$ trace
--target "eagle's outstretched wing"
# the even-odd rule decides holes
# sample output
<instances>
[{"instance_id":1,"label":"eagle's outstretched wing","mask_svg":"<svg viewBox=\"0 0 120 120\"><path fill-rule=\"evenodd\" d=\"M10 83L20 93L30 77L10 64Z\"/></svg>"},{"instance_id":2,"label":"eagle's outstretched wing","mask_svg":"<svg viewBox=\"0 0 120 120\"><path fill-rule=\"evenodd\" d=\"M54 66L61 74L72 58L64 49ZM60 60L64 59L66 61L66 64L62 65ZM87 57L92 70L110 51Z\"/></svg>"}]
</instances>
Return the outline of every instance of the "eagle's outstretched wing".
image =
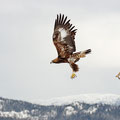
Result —
<instances>
[{"instance_id":1,"label":"eagle's outstretched wing","mask_svg":"<svg viewBox=\"0 0 120 120\"><path fill-rule=\"evenodd\" d=\"M58 53L58 57L64 58L71 54L75 51L76 51L75 43L74 39L75 39L76 30L78 30L73 28L76 27L71 25L73 24L70 24L70 20L67 20L67 17L63 17L65 16L63 15L59 14L61 15L57 15L57 19L55 21L54 29L53 38L54 46L55 44Z\"/></svg>"},{"instance_id":2,"label":"eagle's outstretched wing","mask_svg":"<svg viewBox=\"0 0 120 120\"><path fill-rule=\"evenodd\" d=\"M118 77L119 80L120 78L120 72L115 76Z\"/></svg>"}]
</instances>

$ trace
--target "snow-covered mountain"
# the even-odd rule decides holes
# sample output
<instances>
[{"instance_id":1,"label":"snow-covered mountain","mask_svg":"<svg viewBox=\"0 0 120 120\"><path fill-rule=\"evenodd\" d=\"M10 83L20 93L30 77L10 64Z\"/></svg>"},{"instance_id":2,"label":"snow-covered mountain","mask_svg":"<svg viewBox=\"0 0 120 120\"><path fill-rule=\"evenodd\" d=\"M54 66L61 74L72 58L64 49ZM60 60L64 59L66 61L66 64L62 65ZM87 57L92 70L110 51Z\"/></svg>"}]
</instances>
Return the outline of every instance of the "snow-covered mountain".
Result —
<instances>
[{"instance_id":1,"label":"snow-covered mountain","mask_svg":"<svg viewBox=\"0 0 120 120\"><path fill-rule=\"evenodd\" d=\"M114 95L108 94L104 95L96 94L82 94L84 95L72 96L59 98L55 98L50 100L44 101L38 100L37 103L39 102L39 104L32 103L23 101L7 99L1 97L0 100L0 120L120 120L120 95Z\"/></svg>"},{"instance_id":2,"label":"snow-covered mountain","mask_svg":"<svg viewBox=\"0 0 120 120\"><path fill-rule=\"evenodd\" d=\"M78 101L78 102L90 104L94 104L98 103L97 104L99 103L111 105L120 105L120 95L110 94L80 94L82 95L78 95L63 97L54 98L47 100L33 100L32 102L42 105L65 105L73 103Z\"/></svg>"}]
</instances>

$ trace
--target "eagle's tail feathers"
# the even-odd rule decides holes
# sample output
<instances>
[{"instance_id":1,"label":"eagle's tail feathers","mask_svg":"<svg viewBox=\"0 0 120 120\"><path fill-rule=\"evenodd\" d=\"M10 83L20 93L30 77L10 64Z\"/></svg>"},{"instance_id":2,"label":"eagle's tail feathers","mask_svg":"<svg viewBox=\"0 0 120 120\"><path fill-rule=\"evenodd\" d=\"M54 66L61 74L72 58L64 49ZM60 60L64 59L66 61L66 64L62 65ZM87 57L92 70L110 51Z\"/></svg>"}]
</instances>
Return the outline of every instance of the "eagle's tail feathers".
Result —
<instances>
[{"instance_id":1,"label":"eagle's tail feathers","mask_svg":"<svg viewBox=\"0 0 120 120\"><path fill-rule=\"evenodd\" d=\"M88 54L91 53L91 49L88 49L84 51L86 53L84 54Z\"/></svg>"},{"instance_id":2,"label":"eagle's tail feathers","mask_svg":"<svg viewBox=\"0 0 120 120\"><path fill-rule=\"evenodd\" d=\"M86 56L86 54L87 54L91 53L91 49L86 49L88 50L81 51L79 55L80 58L82 58Z\"/></svg>"}]
</instances>

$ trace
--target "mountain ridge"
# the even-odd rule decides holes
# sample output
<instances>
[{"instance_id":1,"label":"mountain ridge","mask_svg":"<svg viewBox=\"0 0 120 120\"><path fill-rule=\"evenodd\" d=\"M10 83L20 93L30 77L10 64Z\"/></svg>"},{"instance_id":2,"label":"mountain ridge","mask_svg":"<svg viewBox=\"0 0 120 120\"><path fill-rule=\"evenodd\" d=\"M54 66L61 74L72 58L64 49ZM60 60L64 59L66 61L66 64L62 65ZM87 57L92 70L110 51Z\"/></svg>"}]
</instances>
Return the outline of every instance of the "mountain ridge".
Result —
<instances>
[{"instance_id":1,"label":"mountain ridge","mask_svg":"<svg viewBox=\"0 0 120 120\"><path fill-rule=\"evenodd\" d=\"M44 105L65 105L70 104L74 102L78 102L77 101L82 103L93 104L100 103L105 104L116 105L120 105L120 95L114 94L82 94L78 95L75 95L63 97L56 97L51 99L45 100L40 100L40 99L29 101L35 104Z\"/></svg>"},{"instance_id":2,"label":"mountain ridge","mask_svg":"<svg viewBox=\"0 0 120 120\"><path fill-rule=\"evenodd\" d=\"M96 100L94 103L90 102L86 103L78 100L81 100L80 95L77 96L75 96L67 97L67 100L66 97L63 97L62 102L64 104L57 104L59 103L61 103L58 99L55 99L56 102L58 100L58 103L56 104L56 103L49 105L44 105L36 104L24 101L8 99L0 97L0 120L120 120L120 105L115 103L117 102L118 103L120 102L119 95L107 95L107 98L105 94L101 100L103 102L99 102L98 103L99 99L98 100L96 104ZM103 101L104 96L106 101L111 101L107 99L109 99L113 97L116 99L112 99L112 103L114 103L116 104L112 104L109 102L111 104L106 103L104 103ZM93 97L92 101L98 97L98 98L102 97L99 95L95 96L97 97L90 96ZM85 96L89 97L89 95L85 95L84 93L84 97ZM72 101L70 98L72 97ZM86 101L88 100L87 98ZM65 102L65 101L66 99L66 103ZM83 97L83 95L81 96ZM77 99L78 98L80 99Z\"/></svg>"}]
</instances>

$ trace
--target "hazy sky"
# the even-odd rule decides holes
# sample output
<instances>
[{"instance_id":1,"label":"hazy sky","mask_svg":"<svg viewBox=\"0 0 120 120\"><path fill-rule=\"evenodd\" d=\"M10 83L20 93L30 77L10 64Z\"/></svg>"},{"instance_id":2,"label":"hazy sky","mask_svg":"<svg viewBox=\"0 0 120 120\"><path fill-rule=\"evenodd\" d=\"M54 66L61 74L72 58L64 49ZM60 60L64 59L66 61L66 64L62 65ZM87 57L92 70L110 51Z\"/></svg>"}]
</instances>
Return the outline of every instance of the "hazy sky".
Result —
<instances>
[{"instance_id":1,"label":"hazy sky","mask_svg":"<svg viewBox=\"0 0 120 120\"><path fill-rule=\"evenodd\" d=\"M118 0L63 0L0 0L0 96L10 98L26 100L39 99L47 99L55 97L68 96L73 95L77 95L85 93L109 93L120 94L120 82L115 76L120 70L120 5L120 1ZM65 14L70 19L72 24L75 25L78 30L76 36L76 45L77 51L84 50L90 48L92 49L92 53L85 58L81 59L78 63L80 69L76 76L78 77L73 80L70 78L72 71L68 64L50 64L51 60L57 57L57 53L52 41L53 28L55 19L57 14L60 13Z\"/></svg>"}]
</instances>

